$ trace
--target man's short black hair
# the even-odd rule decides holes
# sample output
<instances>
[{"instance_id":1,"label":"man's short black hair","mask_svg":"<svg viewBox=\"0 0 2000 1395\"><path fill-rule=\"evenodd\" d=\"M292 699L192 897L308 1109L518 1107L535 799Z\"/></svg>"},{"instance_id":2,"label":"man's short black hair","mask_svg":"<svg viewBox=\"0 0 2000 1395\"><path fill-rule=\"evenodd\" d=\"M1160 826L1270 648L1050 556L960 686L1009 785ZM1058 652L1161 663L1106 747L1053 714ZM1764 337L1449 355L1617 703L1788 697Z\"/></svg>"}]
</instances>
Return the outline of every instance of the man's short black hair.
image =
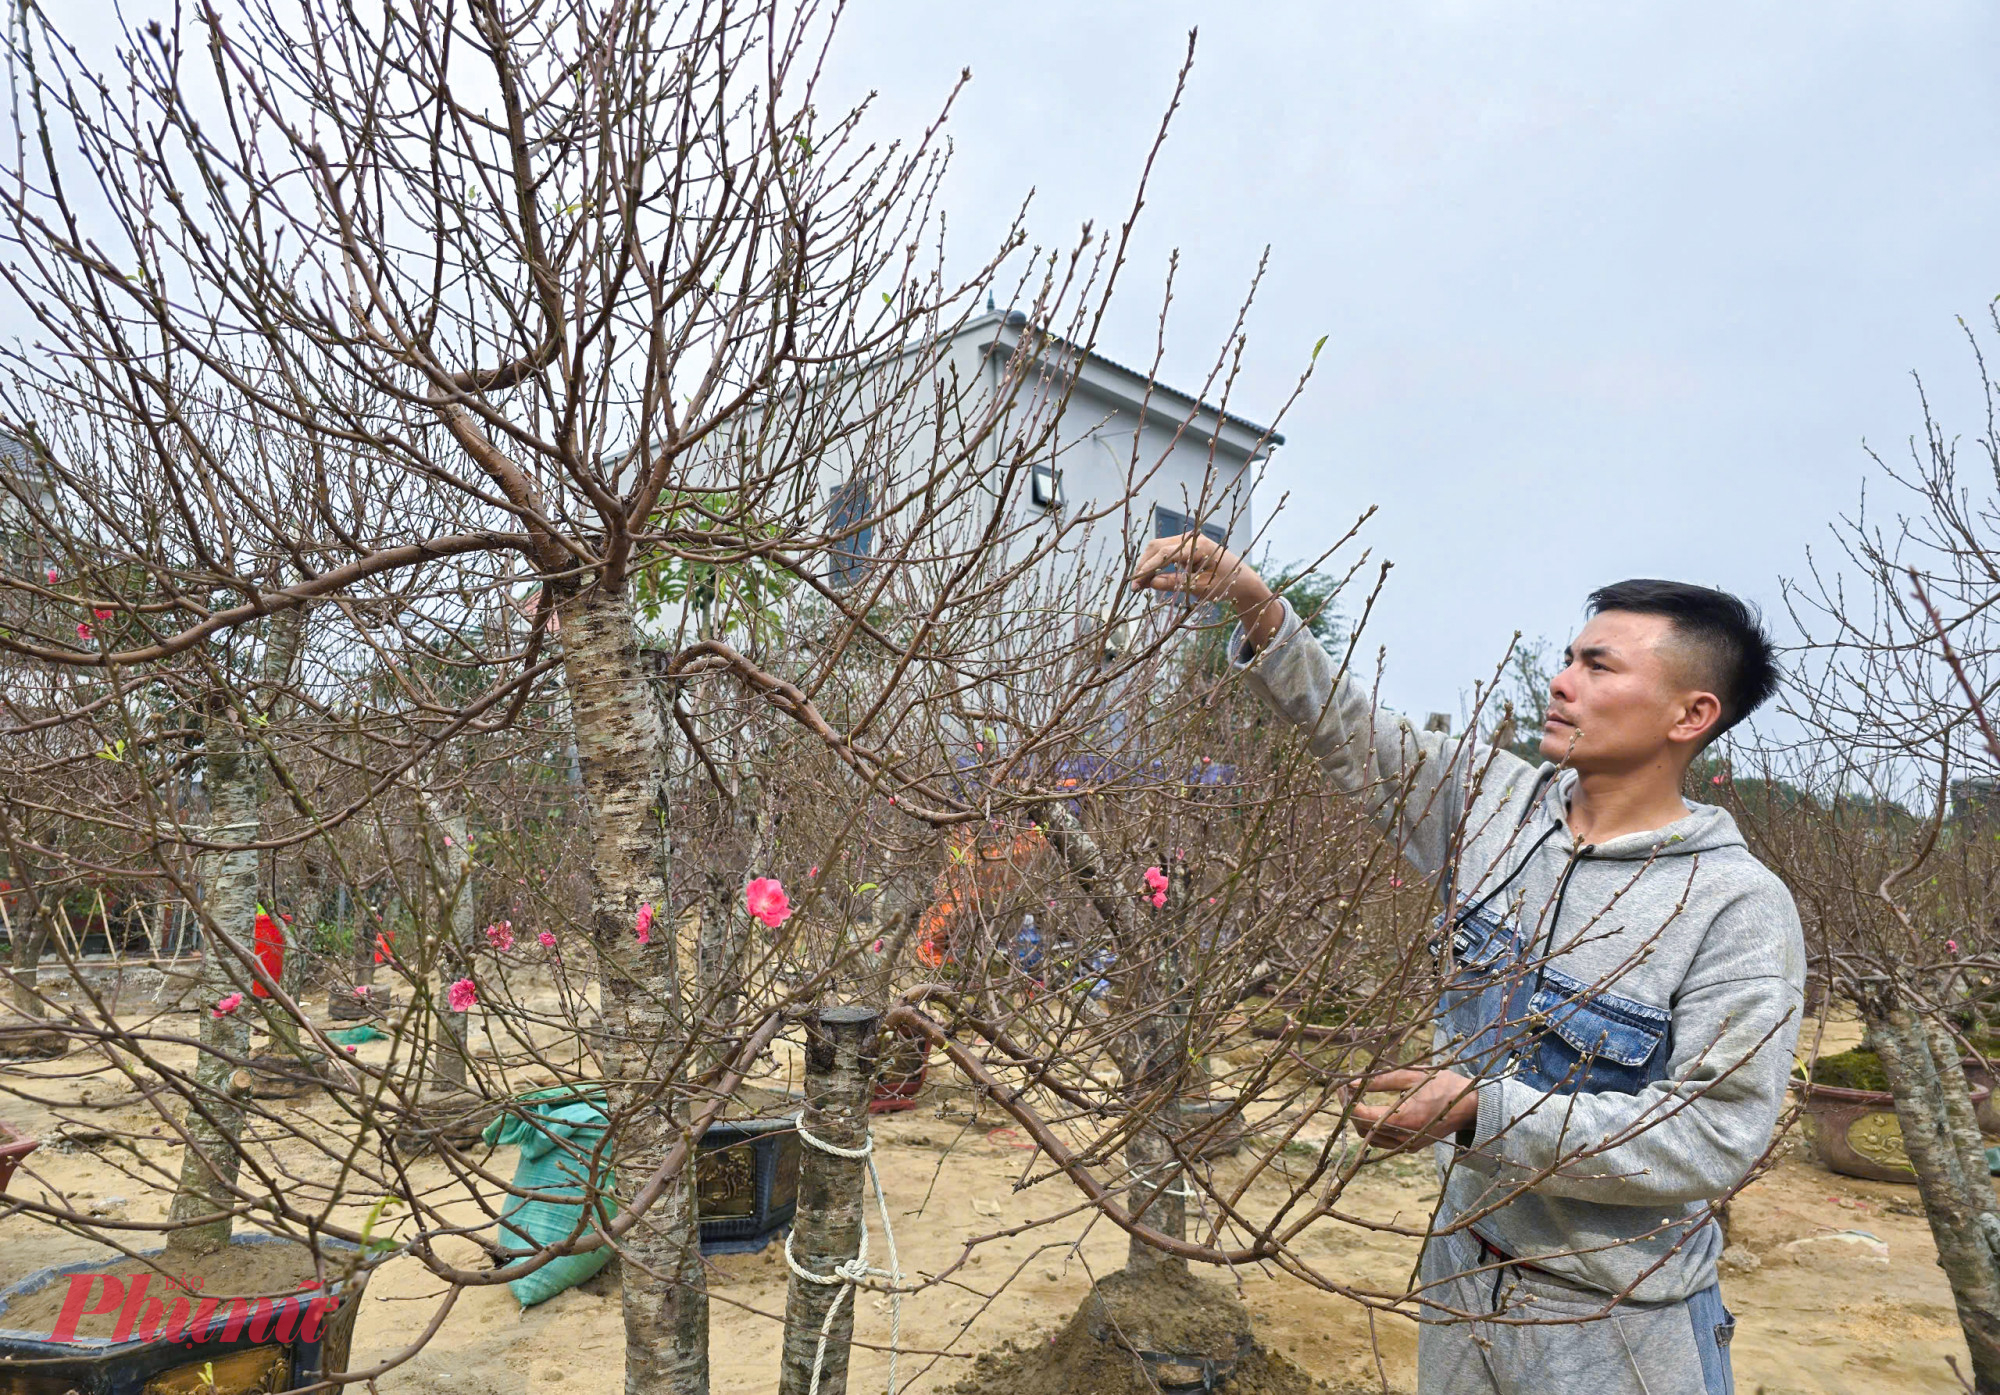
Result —
<instances>
[{"instance_id":1,"label":"man's short black hair","mask_svg":"<svg viewBox=\"0 0 2000 1395\"><path fill-rule=\"evenodd\" d=\"M1684 583L1654 579L1630 579L1592 591L1586 608L1589 616L1611 611L1664 616L1679 637L1701 655L1705 680L1721 702L1721 714L1709 742L1750 715L1774 693L1781 676L1757 608L1726 592Z\"/></svg>"}]
</instances>

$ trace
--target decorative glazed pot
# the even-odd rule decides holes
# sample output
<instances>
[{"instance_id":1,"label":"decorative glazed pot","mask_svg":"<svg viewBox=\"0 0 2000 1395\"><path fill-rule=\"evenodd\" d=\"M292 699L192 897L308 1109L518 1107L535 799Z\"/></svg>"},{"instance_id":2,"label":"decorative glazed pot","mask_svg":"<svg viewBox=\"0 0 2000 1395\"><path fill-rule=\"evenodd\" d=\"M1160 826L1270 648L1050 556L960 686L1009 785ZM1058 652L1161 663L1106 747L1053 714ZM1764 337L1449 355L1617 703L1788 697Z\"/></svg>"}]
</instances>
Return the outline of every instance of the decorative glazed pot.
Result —
<instances>
[{"instance_id":1,"label":"decorative glazed pot","mask_svg":"<svg viewBox=\"0 0 2000 1395\"><path fill-rule=\"evenodd\" d=\"M704 1254L737 1253L760 1250L790 1222L795 1211L801 1146L794 1117L766 1118L743 1120L719 1120L711 1124L700 1140L697 1158L697 1202L700 1218L701 1249Z\"/></svg>"},{"instance_id":2,"label":"decorative glazed pot","mask_svg":"<svg viewBox=\"0 0 2000 1395\"><path fill-rule=\"evenodd\" d=\"M1969 1084L1975 1092L1975 1113L1982 1131L1989 1135L2000 1136L2000 1101L1994 1098L1993 1091L2000 1081L1995 1071L1982 1064L1978 1057L1963 1058L1962 1064ZM1983 1100L1978 1096L1981 1089L1987 1092Z\"/></svg>"},{"instance_id":3,"label":"decorative glazed pot","mask_svg":"<svg viewBox=\"0 0 2000 1395\"><path fill-rule=\"evenodd\" d=\"M1792 1085L1804 1095L1804 1125L1820 1159L1837 1174L1876 1181L1914 1184L1916 1179L1894 1110L1893 1096L1887 1092L1852 1089L1793 1081ZM1975 1112L1990 1100L1990 1090L1982 1086L1971 1091Z\"/></svg>"}]
</instances>

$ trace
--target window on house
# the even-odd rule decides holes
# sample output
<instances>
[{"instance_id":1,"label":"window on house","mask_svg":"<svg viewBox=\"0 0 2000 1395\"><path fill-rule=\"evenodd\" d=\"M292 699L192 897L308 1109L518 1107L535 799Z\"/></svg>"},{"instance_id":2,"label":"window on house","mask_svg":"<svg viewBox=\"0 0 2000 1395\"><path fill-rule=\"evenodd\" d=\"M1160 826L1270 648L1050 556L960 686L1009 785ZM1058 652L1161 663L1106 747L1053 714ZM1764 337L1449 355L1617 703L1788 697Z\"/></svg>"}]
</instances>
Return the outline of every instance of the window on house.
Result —
<instances>
[{"instance_id":1,"label":"window on house","mask_svg":"<svg viewBox=\"0 0 2000 1395\"><path fill-rule=\"evenodd\" d=\"M1189 515L1160 506L1154 506L1155 536L1161 538L1177 536L1192 531L1193 521ZM1201 532L1217 543L1227 545L1227 529L1219 523L1210 520L1201 524Z\"/></svg>"},{"instance_id":2,"label":"window on house","mask_svg":"<svg viewBox=\"0 0 2000 1395\"><path fill-rule=\"evenodd\" d=\"M856 584L865 575L872 548L873 525L861 526L871 513L871 495L866 479L852 479L835 489L828 501L827 531L836 538L831 547L831 565L828 572L828 583L838 589Z\"/></svg>"},{"instance_id":3,"label":"window on house","mask_svg":"<svg viewBox=\"0 0 2000 1395\"><path fill-rule=\"evenodd\" d=\"M1052 510L1061 508L1064 502L1062 493L1061 470L1051 465L1038 464L1031 467L1031 500L1037 506Z\"/></svg>"}]
</instances>

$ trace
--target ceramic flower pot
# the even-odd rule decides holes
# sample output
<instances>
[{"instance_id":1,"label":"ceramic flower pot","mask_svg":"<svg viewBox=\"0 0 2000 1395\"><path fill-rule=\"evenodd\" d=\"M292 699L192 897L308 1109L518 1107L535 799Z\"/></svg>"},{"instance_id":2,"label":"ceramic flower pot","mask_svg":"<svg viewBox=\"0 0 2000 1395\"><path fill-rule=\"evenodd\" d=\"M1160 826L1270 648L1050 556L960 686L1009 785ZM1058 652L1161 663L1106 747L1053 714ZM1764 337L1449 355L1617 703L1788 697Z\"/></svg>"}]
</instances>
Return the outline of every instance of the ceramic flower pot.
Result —
<instances>
[{"instance_id":1,"label":"ceramic flower pot","mask_svg":"<svg viewBox=\"0 0 2000 1395\"><path fill-rule=\"evenodd\" d=\"M715 1121L700 1140L697 1158L697 1201L700 1217L701 1250L704 1254L735 1253L760 1250L790 1222L796 1207L801 1146L794 1118L786 1117Z\"/></svg>"},{"instance_id":2,"label":"ceramic flower pot","mask_svg":"<svg viewBox=\"0 0 2000 1395\"><path fill-rule=\"evenodd\" d=\"M1976 1057L1965 1057L1962 1063L1969 1084L1975 1091L1975 1113L1983 1133L2000 1137L2000 1100L1995 1099L1992 1092L2000 1082L2000 1076ZM1977 1096L1980 1090L1987 1092L1983 1100Z\"/></svg>"},{"instance_id":3,"label":"ceramic flower pot","mask_svg":"<svg viewBox=\"0 0 2000 1395\"><path fill-rule=\"evenodd\" d=\"M1792 1085L1804 1095L1803 1125L1820 1158L1834 1173L1868 1180L1913 1184L1916 1179L1894 1110L1893 1096L1887 1092L1819 1085L1795 1080ZM1990 1100L1990 1090L1980 1086L1971 1092L1976 1112Z\"/></svg>"}]
</instances>

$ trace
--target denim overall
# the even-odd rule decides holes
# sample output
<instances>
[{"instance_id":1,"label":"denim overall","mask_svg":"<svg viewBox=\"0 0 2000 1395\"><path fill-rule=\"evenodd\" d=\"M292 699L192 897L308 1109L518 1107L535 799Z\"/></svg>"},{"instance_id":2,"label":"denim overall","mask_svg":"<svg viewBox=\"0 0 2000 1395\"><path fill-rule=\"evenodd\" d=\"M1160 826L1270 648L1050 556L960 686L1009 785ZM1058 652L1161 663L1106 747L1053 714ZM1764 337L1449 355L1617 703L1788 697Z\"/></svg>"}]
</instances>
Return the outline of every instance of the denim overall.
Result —
<instances>
[{"instance_id":1,"label":"denim overall","mask_svg":"<svg viewBox=\"0 0 2000 1395\"><path fill-rule=\"evenodd\" d=\"M1449 1040L1443 1064L1478 1081L1508 1076L1546 1094L1614 1092L1632 1094L1666 1077L1672 1054L1670 1012L1602 989L1546 963L1562 901L1558 895L1547 936L1532 956L1524 943L1515 907L1504 898L1508 877L1493 894L1476 901L1460 897L1450 918L1438 918L1439 938L1431 945L1449 975L1441 995L1440 1018ZM1734 1386L1726 1353L1735 1323L1722 1304L1718 1285L1713 1284L1685 1300L1701 1362L1702 1388L1710 1395L1731 1395ZM1464 1257L1476 1265L1487 1261L1469 1252ZM1449 932L1449 962L1441 958ZM1494 1293L1498 1295L1501 1270L1495 1273Z\"/></svg>"}]
</instances>

